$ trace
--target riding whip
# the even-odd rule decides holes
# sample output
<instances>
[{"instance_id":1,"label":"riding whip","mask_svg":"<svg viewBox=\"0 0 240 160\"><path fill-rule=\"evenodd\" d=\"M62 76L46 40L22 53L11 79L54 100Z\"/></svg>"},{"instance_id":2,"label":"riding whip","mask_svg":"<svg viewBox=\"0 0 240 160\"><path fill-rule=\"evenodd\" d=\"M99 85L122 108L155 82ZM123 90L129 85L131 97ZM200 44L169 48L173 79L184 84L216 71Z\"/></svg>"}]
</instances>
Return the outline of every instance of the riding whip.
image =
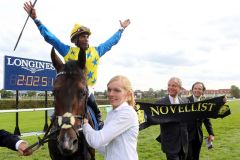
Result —
<instances>
[{"instance_id":1,"label":"riding whip","mask_svg":"<svg viewBox=\"0 0 240 160\"><path fill-rule=\"evenodd\" d=\"M24 29L29 18L32 13L32 9L30 12L31 13L29 13L24 25L21 31L15 46L14 48L14 52L16 48L22 35ZM37 1L38 0L35 0L33 4L33 8L34 7Z\"/></svg>"}]
</instances>

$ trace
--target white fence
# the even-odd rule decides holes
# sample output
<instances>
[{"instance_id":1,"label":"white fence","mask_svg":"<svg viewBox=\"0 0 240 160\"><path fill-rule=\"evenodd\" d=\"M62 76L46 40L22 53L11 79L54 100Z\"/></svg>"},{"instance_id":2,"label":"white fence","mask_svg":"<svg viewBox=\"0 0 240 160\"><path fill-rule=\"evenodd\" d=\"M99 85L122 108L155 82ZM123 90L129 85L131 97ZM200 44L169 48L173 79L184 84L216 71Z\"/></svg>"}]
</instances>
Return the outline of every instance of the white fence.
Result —
<instances>
[{"instance_id":1,"label":"white fence","mask_svg":"<svg viewBox=\"0 0 240 160\"><path fill-rule=\"evenodd\" d=\"M53 111L54 109L53 107L50 107L46 108L38 108L24 109L18 109L4 110L0 110L0 113L12 113L21 112L25 112L40 111ZM111 105L98 105L99 108L105 108L105 109L108 113L111 109L112 108Z\"/></svg>"}]
</instances>

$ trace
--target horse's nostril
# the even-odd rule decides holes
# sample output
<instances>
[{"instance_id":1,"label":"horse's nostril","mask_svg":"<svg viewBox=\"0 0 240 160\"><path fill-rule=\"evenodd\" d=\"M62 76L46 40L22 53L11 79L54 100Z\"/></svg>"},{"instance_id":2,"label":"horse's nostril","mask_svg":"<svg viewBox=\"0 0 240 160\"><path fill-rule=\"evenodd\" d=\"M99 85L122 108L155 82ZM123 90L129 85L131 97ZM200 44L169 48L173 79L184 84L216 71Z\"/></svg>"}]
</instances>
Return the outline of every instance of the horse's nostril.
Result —
<instances>
[{"instance_id":1,"label":"horse's nostril","mask_svg":"<svg viewBox=\"0 0 240 160\"><path fill-rule=\"evenodd\" d=\"M73 145L76 145L78 143L78 139L76 139L73 141Z\"/></svg>"}]
</instances>

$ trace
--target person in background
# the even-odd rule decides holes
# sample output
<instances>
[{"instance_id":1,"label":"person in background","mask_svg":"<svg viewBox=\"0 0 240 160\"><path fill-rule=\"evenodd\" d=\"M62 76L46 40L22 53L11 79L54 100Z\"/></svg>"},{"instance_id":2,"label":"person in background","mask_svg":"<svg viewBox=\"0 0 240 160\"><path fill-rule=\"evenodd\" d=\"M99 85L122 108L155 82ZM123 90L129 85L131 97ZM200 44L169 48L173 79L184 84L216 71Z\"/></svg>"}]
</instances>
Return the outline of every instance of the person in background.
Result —
<instances>
[{"instance_id":1,"label":"person in background","mask_svg":"<svg viewBox=\"0 0 240 160\"><path fill-rule=\"evenodd\" d=\"M88 143L92 147L99 150L104 156L106 160L138 160L137 147L137 138L139 131L139 127L137 114L134 107L135 106L134 93L132 89L130 81L124 76L115 76L108 82L107 87L107 94L109 101L113 108L107 115L104 125L102 129L98 131L94 130L88 123L88 119L84 119L83 132Z\"/></svg>"},{"instance_id":2,"label":"person in background","mask_svg":"<svg viewBox=\"0 0 240 160\"><path fill-rule=\"evenodd\" d=\"M166 155L167 160L184 160L187 158L188 142L188 138L187 123L179 122L170 122L172 123L168 123L160 124L160 134L156 139L157 141L161 143L162 150ZM156 102L158 104L177 104L188 103L189 101L185 98L180 97L179 95L182 88L182 82L179 78L175 77L172 77L168 82L168 96L165 97Z\"/></svg>"},{"instance_id":3,"label":"person in background","mask_svg":"<svg viewBox=\"0 0 240 160\"><path fill-rule=\"evenodd\" d=\"M198 119L194 121L188 123L188 127L189 143L188 153L187 160L199 160L199 157L203 139L202 123L204 123L205 127L206 128L209 135L208 136L208 141L213 141L214 139L214 134L211 122L209 118L204 118L206 119ZM190 102L195 102L200 101L205 99L204 95L205 89L206 91L205 85L201 82L195 82L192 86L192 95L189 97L188 98Z\"/></svg>"},{"instance_id":4,"label":"person in background","mask_svg":"<svg viewBox=\"0 0 240 160\"><path fill-rule=\"evenodd\" d=\"M0 146L2 147L6 147L12 150L18 151L21 154L19 155L27 156L32 154L32 152L30 149L28 152L24 152L24 150L28 147L28 143L26 141L22 140L17 136L8 132L9 131L3 130L1 128L0 133Z\"/></svg>"},{"instance_id":5,"label":"person in background","mask_svg":"<svg viewBox=\"0 0 240 160\"><path fill-rule=\"evenodd\" d=\"M37 17L36 11L33 7L32 3L25 2L24 7L25 11L29 14L37 26L42 36L44 37L45 41L52 45L64 58L65 61L78 59L78 55L80 50L86 50L86 67L87 83L89 87L89 95L87 104L91 107L95 114L100 128L103 126L102 115L99 109L95 100L93 88L92 88L95 84L97 80L97 74L99 62L101 57L115 45L118 43L125 28L127 28L131 21L128 19L124 21L120 21L120 27L114 35L106 41L98 46L97 47L89 46L89 37L91 33L90 29L84 26L79 24L75 24L71 32L70 37L71 42L75 44L75 47L70 46L65 44L61 41L45 27Z\"/></svg>"}]
</instances>

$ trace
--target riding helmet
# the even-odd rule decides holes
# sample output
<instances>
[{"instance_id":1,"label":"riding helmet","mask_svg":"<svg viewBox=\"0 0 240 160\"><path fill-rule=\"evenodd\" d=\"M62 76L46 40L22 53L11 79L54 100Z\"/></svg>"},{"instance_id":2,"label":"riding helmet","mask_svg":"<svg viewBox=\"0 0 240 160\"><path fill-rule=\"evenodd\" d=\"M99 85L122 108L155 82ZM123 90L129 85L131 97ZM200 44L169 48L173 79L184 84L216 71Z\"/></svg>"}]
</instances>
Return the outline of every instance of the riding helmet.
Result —
<instances>
[{"instance_id":1,"label":"riding helmet","mask_svg":"<svg viewBox=\"0 0 240 160\"><path fill-rule=\"evenodd\" d=\"M81 33L88 33L86 34L91 35L90 29L84 26L77 23L76 23L73 28L70 35L71 42L74 43L75 37L76 39L78 35L79 36Z\"/></svg>"}]
</instances>

